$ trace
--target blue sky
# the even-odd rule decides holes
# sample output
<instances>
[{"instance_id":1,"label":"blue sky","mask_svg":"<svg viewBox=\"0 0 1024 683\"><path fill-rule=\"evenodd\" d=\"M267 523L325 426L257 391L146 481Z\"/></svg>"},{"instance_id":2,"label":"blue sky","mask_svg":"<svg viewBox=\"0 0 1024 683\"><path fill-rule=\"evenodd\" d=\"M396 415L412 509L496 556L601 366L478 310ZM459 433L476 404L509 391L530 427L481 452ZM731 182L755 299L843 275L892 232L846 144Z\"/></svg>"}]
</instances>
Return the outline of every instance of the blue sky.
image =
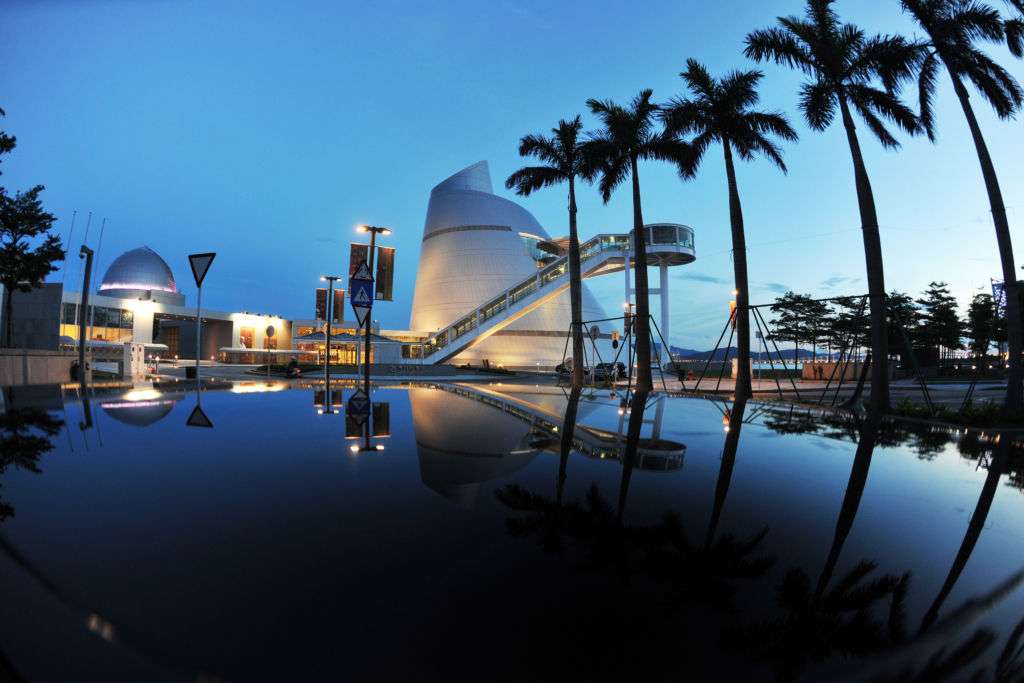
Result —
<instances>
[{"instance_id":1,"label":"blue sky","mask_svg":"<svg viewBox=\"0 0 1024 683\"><path fill-rule=\"evenodd\" d=\"M0 5L0 106L8 112L2 127L18 137L18 148L4 163L4 185L20 189L43 182L46 207L60 218L57 229L65 236L73 210L79 212L72 247L77 252L87 212L94 212L92 243L101 217L108 218L99 271L124 250L147 243L168 260L189 300L195 300L185 254L209 249L220 254L205 284L205 305L309 318L319 274L344 271L353 226L364 221L394 226L389 243L398 248L396 300L374 310L387 328L407 326L428 191L438 181L480 158L490 162L496 186L521 163L515 150L518 138L584 111L588 96L624 101L646 86L664 100L683 91L678 74L688 57L697 57L716 73L753 66L741 55L745 33L803 8L799 0L622 3L618 2L217 2L8 0ZM841 126L820 134L808 130L795 107L799 75L764 64L763 107L789 113L802 139L785 150L791 172L785 177L764 161L739 166L739 180L746 218L753 301L766 303L784 289L839 295L865 291L863 256L849 154ZM945 280L964 302L999 271L989 209L966 125L944 74L938 99L939 145L912 138L899 153L886 152L863 131L862 143L876 192L890 287L917 293L932 280ZM697 233L698 261L672 272L673 344L708 348L723 325L732 284L726 188L721 153L713 149L698 180L683 184L670 167L650 164L640 168L646 220L690 223ZM1020 263L1024 261L1020 225L1024 218L1023 121L1002 122L976 97L977 112L991 147L1009 210ZM595 190L585 187L580 196L581 233L625 230L631 223L630 196L622 191L604 206ZM894 0L839 0L838 11L870 31L914 33ZM565 193L553 188L521 201L554 234L566 233ZM617 310L622 292L621 276L589 281L610 312ZM1021 79L1024 63L993 47L990 52ZM79 261L72 259L67 279L79 278Z\"/></svg>"}]
</instances>

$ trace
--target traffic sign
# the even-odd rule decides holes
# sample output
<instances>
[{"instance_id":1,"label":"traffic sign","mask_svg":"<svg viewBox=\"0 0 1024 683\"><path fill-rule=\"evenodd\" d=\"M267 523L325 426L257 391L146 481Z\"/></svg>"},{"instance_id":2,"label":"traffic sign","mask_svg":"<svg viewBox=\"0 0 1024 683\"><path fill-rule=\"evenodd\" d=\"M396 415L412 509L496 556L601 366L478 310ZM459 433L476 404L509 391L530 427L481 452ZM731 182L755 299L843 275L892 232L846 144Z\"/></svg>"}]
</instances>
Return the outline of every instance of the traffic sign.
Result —
<instances>
[{"instance_id":1,"label":"traffic sign","mask_svg":"<svg viewBox=\"0 0 1024 683\"><path fill-rule=\"evenodd\" d=\"M370 311L370 307L362 306L353 306L356 317L357 327L360 329L364 327L369 316Z\"/></svg>"},{"instance_id":2,"label":"traffic sign","mask_svg":"<svg viewBox=\"0 0 1024 683\"><path fill-rule=\"evenodd\" d=\"M201 287L203 281L217 253L210 253L204 253L190 254L188 257L197 287Z\"/></svg>"},{"instance_id":3,"label":"traffic sign","mask_svg":"<svg viewBox=\"0 0 1024 683\"><path fill-rule=\"evenodd\" d=\"M371 405L368 395L361 389L357 389L348 400L346 412L347 416L359 424L365 423L370 413Z\"/></svg>"},{"instance_id":4,"label":"traffic sign","mask_svg":"<svg viewBox=\"0 0 1024 683\"><path fill-rule=\"evenodd\" d=\"M352 306L360 306L368 308L372 306L374 291L374 284L372 280L357 279L353 278L349 283L350 289L350 298Z\"/></svg>"},{"instance_id":5,"label":"traffic sign","mask_svg":"<svg viewBox=\"0 0 1024 683\"><path fill-rule=\"evenodd\" d=\"M196 405L186 422L186 426L210 428L213 428L213 423L204 412L199 405Z\"/></svg>"},{"instance_id":6,"label":"traffic sign","mask_svg":"<svg viewBox=\"0 0 1024 683\"><path fill-rule=\"evenodd\" d=\"M357 266L355 271L349 280L367 280L372 281L373 279L371 272L366 261L362 260Z\"/></svg>"}]
</instances>

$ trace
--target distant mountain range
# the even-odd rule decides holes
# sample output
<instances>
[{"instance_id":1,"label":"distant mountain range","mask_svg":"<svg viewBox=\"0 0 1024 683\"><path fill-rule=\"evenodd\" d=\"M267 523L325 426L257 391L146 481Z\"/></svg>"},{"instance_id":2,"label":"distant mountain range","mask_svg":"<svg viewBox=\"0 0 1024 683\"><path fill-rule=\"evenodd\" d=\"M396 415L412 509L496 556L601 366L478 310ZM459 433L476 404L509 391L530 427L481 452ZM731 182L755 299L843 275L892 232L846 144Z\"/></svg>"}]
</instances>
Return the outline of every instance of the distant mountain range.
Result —
<instances>
[{"instance_id":1,"label":"distant mountain range","mask_svg":"<svg viewBox=\"0 0 1024 683\"><path fill-rule=\"evenodd\" d=\"M714 353L710 350L703 351L671 346L672 356L688 360L725 360L727 349L721 348ZM787 360L791 360L795 357L801 360L814 358L814 354L809 350L801 348L797 350L791 348L780 348L781 356ZM752 350L752 359L756 361L768 361L770 356L775 361L779 357L774 352L770 354ZM735 358L738 350L735 346L728 348L728 358ZM817 356L822 357L825 353L819 352Z\"/></svg>"}]
</instances>

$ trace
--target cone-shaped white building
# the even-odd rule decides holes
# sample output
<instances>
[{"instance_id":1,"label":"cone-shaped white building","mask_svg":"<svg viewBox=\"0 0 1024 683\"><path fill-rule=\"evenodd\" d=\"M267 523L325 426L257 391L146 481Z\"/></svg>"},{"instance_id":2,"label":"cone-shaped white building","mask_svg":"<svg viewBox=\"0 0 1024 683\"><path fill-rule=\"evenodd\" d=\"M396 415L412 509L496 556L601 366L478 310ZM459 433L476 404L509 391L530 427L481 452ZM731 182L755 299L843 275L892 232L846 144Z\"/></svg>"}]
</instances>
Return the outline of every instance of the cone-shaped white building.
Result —
<instances>
[{"instance_id":1,"label":"cone-shaped white building","mask_svg":"<svg viewBox=\"0 0 1024 683\"><path fill-rule=\"evenodd\" d=\"M428 205L409 329L429 333L440 330L520 281L538 271L552 255L543 249L550 237L530 212L517 204L494 194L487 162L481 161L456 173L433 188ZM485 360L508 367L552 367L562 361L571 319L569 294L567 290L456 357L450 362L478 364ZM583 320L605 319L605 313L584 282L582 290ZM608 333L610 325L598 324L602 328L601 355L611 355Z\"/></svg>"}]
</instances>

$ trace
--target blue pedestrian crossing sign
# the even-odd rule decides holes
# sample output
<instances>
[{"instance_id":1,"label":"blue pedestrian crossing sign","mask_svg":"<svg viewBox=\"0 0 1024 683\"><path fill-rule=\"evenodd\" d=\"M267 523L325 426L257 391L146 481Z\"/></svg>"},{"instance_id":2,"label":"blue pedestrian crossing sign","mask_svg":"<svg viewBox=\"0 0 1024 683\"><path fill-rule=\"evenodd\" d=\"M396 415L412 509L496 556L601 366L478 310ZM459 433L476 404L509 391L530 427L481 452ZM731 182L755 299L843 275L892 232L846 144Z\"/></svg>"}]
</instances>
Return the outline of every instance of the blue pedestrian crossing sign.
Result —
<instances>
[{"instance_id":1,"label":"blue pedestrian crossing sign","mask_svg":"<svg viewBox=\"0 0 1024 683\"><path fill-rule=\"evenodd\" d=\"M351 305L355 307L372 307L373 295L373 280L361 280L351 279L349 285L349 292Z\"/></svg>"}]
</instances>

